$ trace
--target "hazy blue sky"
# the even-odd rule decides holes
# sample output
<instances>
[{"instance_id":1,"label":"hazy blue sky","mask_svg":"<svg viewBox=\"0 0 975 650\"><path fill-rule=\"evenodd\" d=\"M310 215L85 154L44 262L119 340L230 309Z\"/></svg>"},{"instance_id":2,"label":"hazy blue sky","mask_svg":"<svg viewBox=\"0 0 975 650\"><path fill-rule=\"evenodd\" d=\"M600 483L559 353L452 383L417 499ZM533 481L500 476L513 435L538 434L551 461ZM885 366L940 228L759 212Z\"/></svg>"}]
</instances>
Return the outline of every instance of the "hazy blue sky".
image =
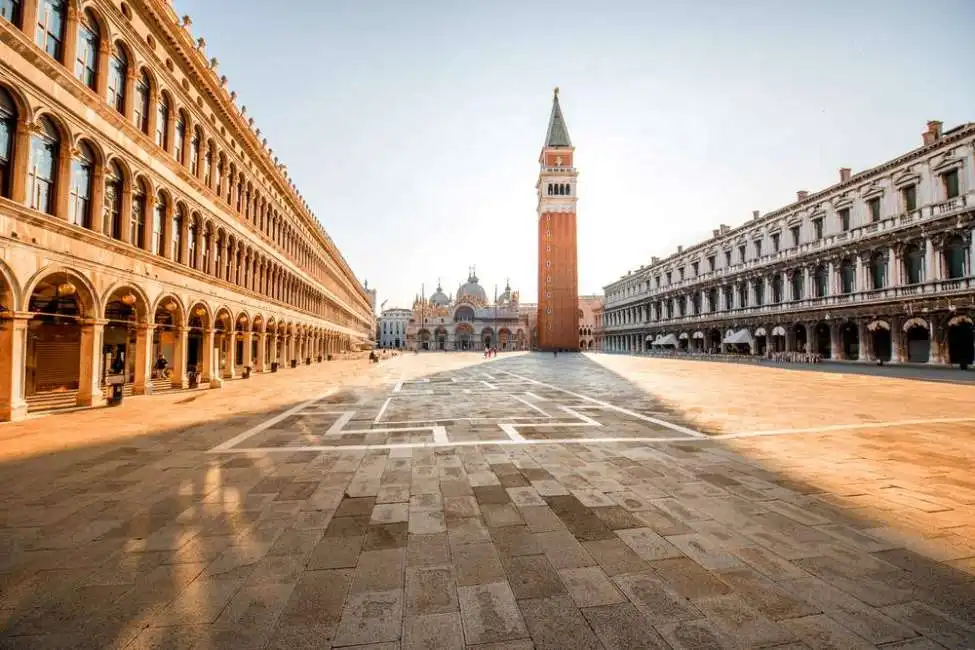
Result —
<instances>
[{"instance_id":1,"label":"hazy blue sky","mask_svg":"<svg viewBox=\"0 0 975 650\"><path fill-rule=\"evenodd\" d=\"M794 200L796 189L818 190L837 181L840 166L861 170L919 145L926 120L941 119L946 129L975 118L973 0L720 1L672 2L552 2L537 0L176 0L176 10L192 15L195 35L202 35L239 96L360 278L367 278L388 306L407 306L425 281L428 296L440 276L446 291L455 291L473 263L489 294L508 277L526 302L536 299L536 163L549 116L552 88L557 84L579 167L579 272L581 293L594 293L631 268L706 237L720 223L739 225L756 209L766 212Z\"/></svg>"}]
</instances>

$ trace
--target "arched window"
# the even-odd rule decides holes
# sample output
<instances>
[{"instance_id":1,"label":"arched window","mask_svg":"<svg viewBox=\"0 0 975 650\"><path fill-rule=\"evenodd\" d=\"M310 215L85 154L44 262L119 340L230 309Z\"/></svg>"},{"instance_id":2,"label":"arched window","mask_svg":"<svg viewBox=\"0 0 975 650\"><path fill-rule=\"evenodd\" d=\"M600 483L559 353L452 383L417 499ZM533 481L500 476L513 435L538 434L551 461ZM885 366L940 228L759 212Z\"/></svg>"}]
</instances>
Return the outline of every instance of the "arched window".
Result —
<instances>
[{"instance_id":1,"label":"arched window","mask_svg":"<svg viewBox=\"0 0 975 650\"><path fill-rule=\"evenodd\" d=\"M208 272L210 252L211 232L209 227L201 227L203 228L201 241L202 251L200 251L202 258L203 271Z\"/></svg>"},{"instance_id":2,"label":"arched window","mask_svg":"<svg viewBox=\"0 0 975 650\"><path fill-rule=\"evenodd\" d=\"M887 274L887 260L883 252L877 252L872 255L870 263L870 267L873 289L881 289L886 286Z\"/></svg>"},{"instance_id":3,"label":"arched window","mask_svg":"<svg viewBox=\"0 0 975 650\"><path fill-rule=\"evenodd\" d=\"M197 251L196 245L197 225L195 218L191 217L189 223L187 237L187 265L194 268L196 267Z\"/></svg>"},{"instance_id":4,"label":"arched window","mask_svg":"<svg viewBox=\"0 0 975 650\"><path fill-rule=\"evenodd\" d=\"M145 186L141 183L136 183L133 188L129 229L129 243L137 247L142 247L145 235L146 223L146 193Z\"/></svg>"},{"instance_id":5,"label":"arched window","mask_svg":"<svg viewBox=\"0 0 975 650\"><path fill-rule=\"evenodd\" d=\"M243 186L243 177L240 177L237 182L237 197L236 210L239 214L242 211L244 187Z\"/></svg>"},{"instance_id":6,"label":"arched window","mask_svg":"<svg viewBox=\"0 0 975 650\"><path fill-rule=\"evenodd\" d=\"M571 196L571 186L570 184L566 184L565 187L565 195L567 196Z\"/></svg>"},{"instance_id":7,"label":"arched window","mask_svg":"<svg viewBox=\"0 0 975 650\"><path fill-rule=\"evenodd\" d=\"M177 113L174 131L173 156L181 164L185 164L184 153L186 129L185 115L182 110Z\"/></svg>"},{"instance_id":8,"label":"arched window","mask_svg":"<svg viewBox=\"0 0 975 650\"><path fill-rule=\"evenodd\" d=\"M947 275L947 279L957 279L965 276L966 268L966 248L964 240L959 235L953 235L946 240L944 244L944 257L945 271Z\"/></svg>"},{"instance_id":9,"label":"arched window","mask_svg":"<svg viewBox=\"0 0 975 650\"><path fill-rule=\"evenodd\" d=\"M78 38L76 46L75 75L80 81L91 89L95 89L100 40L100 33L98 25L90 11L84 11L78 25Z\"/></svg>"},{"instance_id":10,"label":"arched window","mask_svg":"<svg viewBox=\"0 0 975 650\"><path fill-rule=\"evenodd\" d=\"M60 136L55 126L47 117L41 119L41 131L33 135L31 139L30 166L28 180L28 195L31 208L53 215L55 204L57 177L57 168L60 152Z\"/></svg>"},{"instance_id":11,"label":"arched window","mask_svg":"<svg viewBox=\"0 0 975 650\"><path fill-rule=\"evenodd\" d=\"M125 87L128 70L128 59L124 49L120 46L116 45L115 52L110 59L108 68L107 93L107 101L119 114L124 114L125 108Z\"/></svg>"},{"instance_id":12,"label":"arched window","mask_svg":"<svg viewBox=\"0 0 975 650\"><path fill-rule=\"evenodd\" d=\"M828 292L828 270L825 265L821 265L816 268L814 274L814 288L816 297L825 297Z\"/></svg>"},{"instance_id":13,"label":"arched window","mask_svg":"<svg viewBox=\"0 0 975 650\"><path fill-rule=\"evenodd\" d=\"M147 71L143 70L135 86L135 99L133 109L133 121L135 125L139 130L148 135L151 86Z\"/></svg>"},{"instance_id":14,"label":"arched window","mask_svg":"<svg viewBox=\"0 0 975 650\"><path fill-rule=\"evenodd\" d=\"M553 184L549 183L547 186L547 195L552 195L553 191Z\"/></svg>"},{"instance_id":15,"label":"arched window","mask_svg":"<svg viewBox=\"0 0 975 650\"><path fill-rule=\"evenodd\" d=\"M167 200L165 195L160 191L156 197L153 213L150 251L156 255L163 255L165 250L164 229L166 219L167 207Z\"/></svg>"},{"instance_id":16,"label":"arched window","mask_svg":"<svg viewBox=\"0 0 975 650\"><path fill-rule=\"evenodd\" d=\"M781 274L777 273L772 277L772 300L774 304L778 304L782 302L783 294L783 282Z\"/></svg>"},{"instance_id":17,"label":"arched window","mask_svg":"<svg viewBox=\"0 0 975 650\"><path fill-rule=\"evenodd\" d=\"M9 93L0 86L0 196L10 198L14 147L18 115L15 103ZM2 6L2 0L0 0L0 6Z\"/></svg>"},{"instance_id":18,"label":"arched window","mask_svg":"<svg viewBox=\"0 0 975 650\"><path fill-rule=\"evenodd\" d=\"M222 187L221 183L223 182L225 162L224 157L221 155L218 160L215 170L213 188L219 196L222 192Z\"/></svg>"},{"instance_id":19,"label":"arched window","mask_svg":"<svg viewBox=\"0 0 975 650\"><path fill-rule=\"evenodd\" d=\"M848 258L841 263L840 269L842 288L842 293L847 294L852 293L856 290L855 281L856 272L855 265Z\"/></svg>"},{"instance_id":20,"label":"arched window","mask_svg":"<svg viewBox=\"0 0 975 650\"><path fill-rule=\"evenodd\" d=\"M202 133L199 127L195 127L191 141L190 152L190 171L194 176L198 176L200 171L199 164L199 156L202 139Z\"/></svg>"},{"instance_id":21,"label":"arched window","mask_svg":"<svg viewBox=\"0 0 975 650\"><path fill-rule=\"evenodd\" d=\"M212 147L208 147L204 155L203 181L207 186L212 188L212 160L213 156Z\"/></svg>"},{"instance_id":22,"label":"arched window","mask_svg":"<svg viewBox=\"0 0 975 650\"><path fill-rule=\"evenodd\" d=\"M804 298L804 273L803 269L795 269L791 280L792 300L800 300Z\"/></svg>"},{"instance_id":23,"label":"arched window","mask_svg":"<svg viewBox=\"0 0 975 650\"><path fill-rule=\"evenodd\" d=\"M91 197L94 173L94 157L88 144L83 142L79 146L79 155L72 160L70 188L69 217L69 223L87 228L91 228Z\"/></svg>"},{"instance_id":24,"label":"arched window","mask_svg":"<svg viewBox=\"0 0 975 650\"><path fill-rule=\"evenodd\" d=\"M721 307L719 301L719 293L717 288L709 288L708 301L709 307L711 312L717 312ZM656 311L659 319L659 305L657 305Z\"/></svg>"},{"instance_id":25,"label":"arched window","mask_svg":"<svg viewBox=\"0 0 975 650\"><path fill-rule=\"evenodd\" d=\"M920 284L923 280L924 254L920 246L916 244L910 244L904 250L903 254L905 279L907 284Z\"/></svg>"},{"instance_id":26,"label":"arched window","mask_svg":"<svg viewBox=\"0 0 975 650\"><path fill-rule=\"evenodd\" d=\"M35 34L35 43L53 58L58 61L62 61L66 10L66 4L64 0L39 0L37 11L37 22Z\"/></svg>"},{"instance_id":27,"label":"arched window","mask_svg":"<svg viewBox=\"0 0 975 650\"><path fill-rule=\"evenodd\" d=\"M123 189L123 174L117 162L113 161L106 168L104 200L104 216L103 233L115 239L122 239L122 232L121 213Z\"/></svg>"},{"instance_id":28,"label":"arched window","mask_svg":"<svg viewBox=\"0 0 975 650\"><path fill-rule=\"evenodd\" d=\"M164 149L168 149L168 128L170 111L168 98L166 93L160 94L157 106L157 118L155 128L155 138L156 144Z\"/></svg>"},{"instance_id":29,"label":"arched window","mask_svg":"<svg viewBox=\"0 0 975 650\"><path fill-rule=\"evenodd\" d=\"M21 0L0 0L0 18L8 21L17 27L21 26L22 13Z\"/></svg>"},{"instance_id":30,"label":"arched window","mask_svg":"<svg viewBox=\"0 0 975 650\"><path fill-rule=\"evenodd\" d=\"M173 217L171 227L171 235L170 239L171 243L171 259L176 262L183 263L182 255L183 227L186 222L184 210L181 205L177 205L173 213Z\"/></svg>"}]
</instances>

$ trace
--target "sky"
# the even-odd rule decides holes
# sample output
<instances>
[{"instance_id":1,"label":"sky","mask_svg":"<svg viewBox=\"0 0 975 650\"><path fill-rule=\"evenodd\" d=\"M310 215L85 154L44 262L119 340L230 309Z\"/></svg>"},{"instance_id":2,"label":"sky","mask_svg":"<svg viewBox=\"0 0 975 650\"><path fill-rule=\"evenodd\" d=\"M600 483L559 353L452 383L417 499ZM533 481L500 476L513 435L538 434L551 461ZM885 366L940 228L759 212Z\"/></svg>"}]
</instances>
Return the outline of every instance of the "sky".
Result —
<instances>
[{"instance_id":1,"label":"sky","mask_svg":"<svg viewBox=\"0 0 975 650\"><path fill-rule=\"evenodd\" d=\"M361 281L367 280L386 307L408 307L424 285L427 297L440 279L446 292L456 292L472 264L489 297L509 279L523 302L534 302L537 288L536 193L539 157L556 85L579 169L577 226L580 294L596 293L631 269L705 239L718 224L740 225L756 210L768 212L794 201L797 190L817 191L838 181L838 168L867 169L918 146L927 120L942 120L946 129L975 119L975 86L973 80L975 1L835 0L674 1L418 0L174 0L176 11L192 16L194 36L202 36L234 89Z\"/></svg>"}]
</instances>

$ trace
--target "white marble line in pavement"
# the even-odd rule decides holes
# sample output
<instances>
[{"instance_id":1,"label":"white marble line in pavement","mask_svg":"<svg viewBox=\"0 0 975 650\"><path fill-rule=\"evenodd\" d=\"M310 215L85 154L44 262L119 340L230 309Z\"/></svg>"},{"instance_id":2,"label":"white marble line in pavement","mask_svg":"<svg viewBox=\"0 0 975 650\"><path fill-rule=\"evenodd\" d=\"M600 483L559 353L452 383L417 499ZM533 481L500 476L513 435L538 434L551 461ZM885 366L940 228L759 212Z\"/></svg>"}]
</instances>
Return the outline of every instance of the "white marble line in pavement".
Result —
<instances>
[{"instance_id":1,"label":"white marble line in pavement","mask_svg":"<svg viewBox=\"0 0 975 650\"><path fill-rule=\"evenodd\" d=\"M392 399L392 397L388 397L384 402L380 410L374 420L374 423L378 423L382 418Z\"/></svg>"},{"instance_id":2,"label":"white marble line in pavement","mask_svg":"<svg viewBox=\"0 0 975 650\"><path fill-rule=\"evenodd\" d=\"M704 433L656 418L648 416L611 404L607 402L583 395L537 380L506 371L501 371L512 376L550 389L555 390L574 397L632 417L674 430L696 438L701 438L708 437Z\"/></svg>"},{"instance_id":3,"label":"white marble line in pavement","mask_svg":"<svg viewBox=\"0 0 975 650\"><path fill-rule=\"evenodd\" d=\"M511 397L547 417L552 417L541 408L534 404L522 398L515 394L510 394L510 398Z\"/></svg>"},{"instance_id":4,"label":"white marble line in pavement","mask_svg":"<svg viewBox=\"0 0 975 650\"><path fill-rule=\"evenodd\" d=\"M253 427L209 450L211 452L225 451L233 447L247 439L263 431L293 415L301 411L311 405L335 393L337 389L333 387L326 391L325 393L289 409Z\"/></svg>"},{"instance_id":5,"label":"white marble line in pavement","mask_svg":"<svg viewBox=\"0 0 975 650\"><path fill-rule=\"evenodd\" d=\"M329 428L324 435L332 437L342 435L343 431L342 430L345 426L352 418L356 411L353 410L344 412Z\"/></svg>"}]
</instances>

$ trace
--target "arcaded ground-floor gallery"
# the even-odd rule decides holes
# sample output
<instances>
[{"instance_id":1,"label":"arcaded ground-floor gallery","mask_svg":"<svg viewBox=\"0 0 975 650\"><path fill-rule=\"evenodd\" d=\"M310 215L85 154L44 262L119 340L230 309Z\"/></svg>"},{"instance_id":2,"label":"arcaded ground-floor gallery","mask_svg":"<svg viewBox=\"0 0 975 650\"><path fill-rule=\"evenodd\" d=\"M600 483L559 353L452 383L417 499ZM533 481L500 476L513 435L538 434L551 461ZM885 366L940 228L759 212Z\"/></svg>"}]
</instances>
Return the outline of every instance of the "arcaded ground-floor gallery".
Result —
<instances>
[{"instance_id":1,"label":"arcaded ground-floor gallery","mask_svg":"<svg viewBox=\"0 0 975 650\"><path fill-rule=\"evenodd\" d=\"M219 387L224 380L251 373L325 361L329 355L353 349L353 336L343 328L324 326L321 320L269 302L226 299L215 291L181 289L147 278L111 277L61 265L47 265L28 277L17 277L9 265L0 264L0 420L21 418L31 407L38 409L66 403L90 407L104 402L108 375L121 375L133 394L142 394L167 387Z\"/></svg>"}]
</instances>

